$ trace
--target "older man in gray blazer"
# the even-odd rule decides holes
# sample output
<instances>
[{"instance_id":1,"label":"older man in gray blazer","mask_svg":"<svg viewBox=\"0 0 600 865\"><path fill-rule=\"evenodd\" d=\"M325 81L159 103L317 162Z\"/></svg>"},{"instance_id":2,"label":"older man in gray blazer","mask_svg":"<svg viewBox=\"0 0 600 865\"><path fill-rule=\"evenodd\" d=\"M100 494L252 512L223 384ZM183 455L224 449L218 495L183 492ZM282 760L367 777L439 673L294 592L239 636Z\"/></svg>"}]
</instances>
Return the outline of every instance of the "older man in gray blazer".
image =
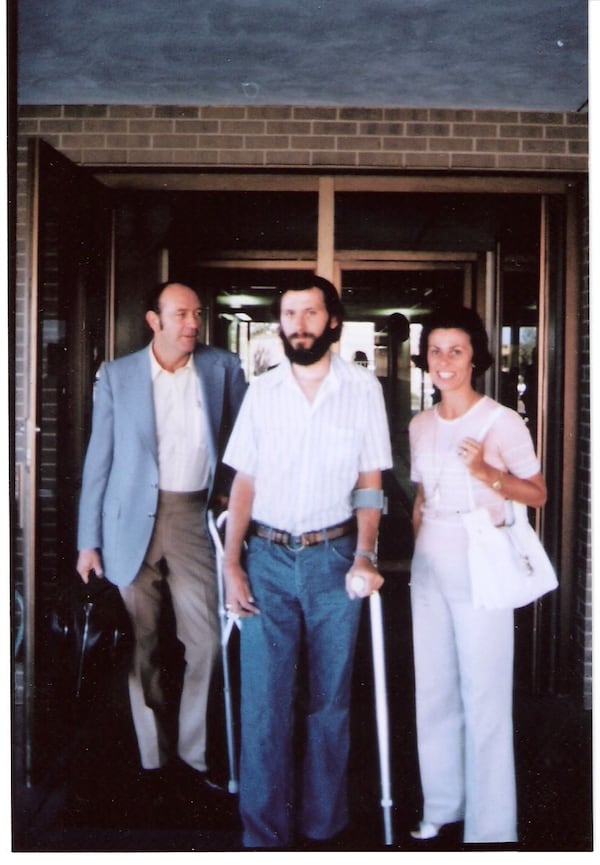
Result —
<instances>
[{"instance_id":1,"label":"older man in gray blazer","mask_svg":"<svg viewBox=\"0 0 600 865\"><path fill-rule=\"evenodd\" d=\"M131 618L135 641L134 660L129 679L131 708L143 769L156 770L165 767L176 753L185 766L206 779L206 714L209 685L219 645L217 598L214 553L207 530L205 513L210 502L228 495L228 479L220 459L247 386L239 360L233 353L198 343L202 307L194 290L177 282L161 285L145 318L153 332L152 343L145 349L103 365L96 387L92 432L84 467L79 511L77 571L86 583L92 571L117 585ZM184 646L185 662L177 737L177 753L169 728L157 654L159 618L165 578L170 589L178 638Z\"/></svg>"}]
</instances>

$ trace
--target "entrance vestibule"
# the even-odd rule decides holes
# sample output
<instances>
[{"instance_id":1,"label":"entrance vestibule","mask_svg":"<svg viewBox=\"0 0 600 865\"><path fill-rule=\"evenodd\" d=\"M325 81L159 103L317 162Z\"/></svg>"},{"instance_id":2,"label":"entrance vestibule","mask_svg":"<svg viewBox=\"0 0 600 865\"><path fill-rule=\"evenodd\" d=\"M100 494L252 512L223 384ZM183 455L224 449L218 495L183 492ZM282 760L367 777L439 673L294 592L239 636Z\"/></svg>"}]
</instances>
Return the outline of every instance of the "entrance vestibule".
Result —
<instances>
[{"instance_id":1,"label":"entrance vestibule","mask_svg":"<svg viewBox=\"0 0 600 865\"><path fill-rule=\"evenodd\" d=\"M571 459L568 438L560 424L568 412L564 384L572 372L561 311L573 290L565 264L567 227L566 186L557 181L488 180L409 178L171 173L83 172L46 146L39 149L33 272L35 276L31 323L34 382L29 411L32 462L28 469L28 541L25 550L27 678L37 686L37 707L30 707L40 738L48 739L41 727L46 668L44 623L63 582L73 578L75 519L78 485L90 422L94 377L101 362L143 346L150 338L143 321L147 295L154 284L169 277L188 281L202 292L207 307L206 340L239 352L249 378L278 360L278 345L268 309L274 294L292 271L317 271L338 285L348 315L340 351L351 360L359 350L384 387L394 447L394 469L385 482L389 509L382 528L380 557L390 570L406 570L410 556L410 483L407 427L411 417L431 399L429 383L412 362L422 316L442 297L476 307L487 323L497 364L484 381L485 391L519 411L530 425L552 493L538 526L559 569L568 559L569 513L565 468ZM572 627L568 585L569 573L564 572L565 588L549 607L524 612L519 627L521 679L534 689L552 689L566 664L565 636Z\"/></svg>"}]
</instances>

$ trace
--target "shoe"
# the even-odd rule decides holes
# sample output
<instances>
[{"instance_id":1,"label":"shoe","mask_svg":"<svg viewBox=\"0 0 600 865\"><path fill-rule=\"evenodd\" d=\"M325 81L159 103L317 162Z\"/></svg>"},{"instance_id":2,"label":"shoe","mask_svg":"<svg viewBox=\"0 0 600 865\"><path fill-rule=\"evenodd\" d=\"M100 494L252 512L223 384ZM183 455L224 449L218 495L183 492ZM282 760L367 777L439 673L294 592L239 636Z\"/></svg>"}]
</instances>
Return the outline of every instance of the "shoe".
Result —
<instances>
[{"instance_id":1,"label":"shoe","mask_svg":"<svg viewBox=\"0 0 600 865\"><path fill-rule=\"evenodd\" d=\"M238 829L237 803L234 797L208 772L194 769L182 761L178 761L172 768L172 779L171 789L177 811L175 824L180 828L186 827L221 829L231 831Z\"/></svg>"},{"instance_id":2,"label":"shoe","mask_svg":"<svg viewBox=\"0 0 600 865\"><path fill-rule=\"evenodd\" d=\"M441 826L427 821L420 821L418 828L410 832L411 838L418 840L430 840L438 836Z\"/></svg>"},{"instance_id":3,"label":"shoe","mask_svg":"<svg viewBox=\"0 0 600 865\"><path fill-rule=\"evenodd\" d=\"M201 784L210 791L218 793L227 793L228 791L225 786L219 783L207 773L199 773L199 777L198 779Z\"/></svg>"},{"instance_id":4,"label":"shoe","mask_svg":"<svg viewBox=\"0 0 600 865\"><path fill-rule=\"evenodd\" d=\"M217 781L209 772L195 769L181 759L177 758L172 764L170 768L172 778L179 787L192 790L219 793L227 793L227 788Z\"/></svg>"}]
</instances>

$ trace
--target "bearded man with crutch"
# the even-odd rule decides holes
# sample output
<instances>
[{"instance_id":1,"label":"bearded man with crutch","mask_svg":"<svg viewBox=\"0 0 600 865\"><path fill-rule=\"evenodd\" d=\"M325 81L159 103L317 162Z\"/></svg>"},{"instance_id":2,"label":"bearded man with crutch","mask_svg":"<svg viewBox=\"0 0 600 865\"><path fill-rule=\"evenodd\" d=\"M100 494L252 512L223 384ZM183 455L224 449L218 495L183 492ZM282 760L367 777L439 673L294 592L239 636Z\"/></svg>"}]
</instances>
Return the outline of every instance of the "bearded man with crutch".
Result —
<instances>
[{"instance_id":1,"label":"bearded man with crutch","mask_svg":"<svg viewBox=\"0 0 600 865\"><path fill-rule=\"evenodd\" d=\"M350 737L350 706L353 662L362 600L378 590L384 582L377 569L375 550L383 500L380 472L392 466L390 440L381 386L372 372L343 360L330 348L340 337L344 310L334 284L311 274L286 287L274 306L286 355L279 366L255 379L248 390L223 460L236 471L230 497L223 564L227 609L244 620L241 632L241 714L240 807L246 848L289 849L305 840L327 841L340 833L348 822L347 771ZM296 767L295 752L297 670L304 656L306 663L307 708L304 719L304 752ZM243 567L242 554L245 539L248 545Z\"/></svg>"}]
</instances>

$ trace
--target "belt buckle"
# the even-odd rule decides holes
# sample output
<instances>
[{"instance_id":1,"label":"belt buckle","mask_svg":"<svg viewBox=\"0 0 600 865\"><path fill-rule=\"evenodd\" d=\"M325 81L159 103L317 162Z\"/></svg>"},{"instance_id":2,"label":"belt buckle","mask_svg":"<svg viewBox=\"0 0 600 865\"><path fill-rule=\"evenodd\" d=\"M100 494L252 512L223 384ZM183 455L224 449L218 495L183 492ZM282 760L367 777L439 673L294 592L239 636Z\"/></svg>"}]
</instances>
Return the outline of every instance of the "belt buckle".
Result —
<instances>
[{"instance_id":1,"label":"belt buckle","mask_svg":"<svg viewBox=\"0 0 600 865\"><path fill-rule=\"evenodd\" d=\"M293 552L297 552L303 549L307 544L305 539L304 534L294 535L290 534L288 542L286 545L289 550Z\"/></svg>"}]
</instances>

